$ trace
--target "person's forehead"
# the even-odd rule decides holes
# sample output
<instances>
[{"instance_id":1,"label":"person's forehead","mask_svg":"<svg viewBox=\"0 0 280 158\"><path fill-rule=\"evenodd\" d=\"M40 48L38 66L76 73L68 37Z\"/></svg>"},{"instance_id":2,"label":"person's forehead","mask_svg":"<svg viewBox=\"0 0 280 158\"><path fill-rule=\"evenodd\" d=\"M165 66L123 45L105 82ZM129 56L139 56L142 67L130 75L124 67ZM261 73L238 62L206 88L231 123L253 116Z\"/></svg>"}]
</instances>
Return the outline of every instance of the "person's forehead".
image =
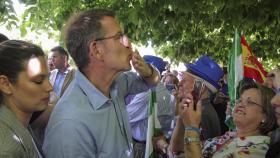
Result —
<instances>
[{"instance_id":1,"label":"person's forehead","mask_svg":"<svg viewBox=\"0 0 280 158\"><path fill-rule=\"evenodd\" d=\"M165 81L164 79L165 82L169 81L173 81L173 80L172 76L166 76Z\"/></svg>"},{"instance_id":2,"label":"person's forehead","mask_svg":"<svg viewBox=\"0 0 280 158\"><path fill-rule=\"evenodd\" d=\"M39 75L48 73L47 72L47 70L45 61L44 57L40 56L36 57L35 57L28 59L30 60L26 60L24 66L25 64L25 69L26 73L29 77L33 77Z\"/></svg>"},{"instance_id":3,"label":"person's forehead","mask_svg":"<svg viewBox=\"0 0 280 158\"><path fill-rule=\"evenodd\" d=\"M101 22L103 29L106 33L107 34L116 34L117 32L121 32L122 30L119 25L116 19L116 18L108 16L106 16L102 18Z\"/></svg>"},{"instance_id":4,"label":"person's forehead","mask_svg":"<svg viewBox=\"0 0 280 158\"><path fill-rule=\"evenodd\" d=\"M248 98L249 98L255 101L260 102L261 102L261 95L262 95L259 89L255 88L252 88L248 89L244 90L244 91L241 95L241 97L245 99Z\"/></svg>"},{"instance_id":5,"label":"person's forehead","mask_svg":"<svg viewBox=\"0 0 280 158\"><path fill-rule=\"evenodd\" d=\"M187 72L182 73L184 74L184 78L189 79L199 79L199 77L191 73L186 71Z\"/></svg>"},{"instance_id":6,"label":"person's forehead","mask_svg":"<svg viewBox=\"0 0 280 158\"><path fill-rule=\"evenodd\" d=\"M57 51L52 51L52 56L59 56L61 54Z\"/></svg>"}]
</instances>

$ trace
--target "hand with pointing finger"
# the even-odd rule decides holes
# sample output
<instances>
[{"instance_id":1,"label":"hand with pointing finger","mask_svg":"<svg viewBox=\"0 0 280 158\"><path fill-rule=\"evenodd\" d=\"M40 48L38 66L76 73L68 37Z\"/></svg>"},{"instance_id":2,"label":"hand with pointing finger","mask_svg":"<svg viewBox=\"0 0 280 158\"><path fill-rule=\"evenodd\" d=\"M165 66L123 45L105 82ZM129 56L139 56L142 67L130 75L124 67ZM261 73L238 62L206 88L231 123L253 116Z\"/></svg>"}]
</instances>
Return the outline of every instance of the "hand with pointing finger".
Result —
<instances>
[{"instance_id":1,"label":"hand with pointing finger","mask_svg":"<svg viewBox=\"0 0 280 158\"><path fill-rule=\"evenodd\" d=\"M198 102L196 106L197 106L195 111L194 109L193 98L191 94L192 93L187 93L189 94L185 94L185 95L181 103L180 103L182 107L181 110L181 117L183 121L185 127L188 126L199 127L201 120L201 112L202 110L201 105L201 101Z\"/></svg>"},{"instance_id":2,"label":"hand with pointing finger","mask_svg":"<svg viewBox=\"0 0 280 158\"><path fill-rule=\"evenodd\" d=\"M153 70L144 60L140 55L138 51L136 49L134 53L133 51L132 58L132 64L135 70L143 77L151 76L153 72Z\"/></svg>"}]
</instances>

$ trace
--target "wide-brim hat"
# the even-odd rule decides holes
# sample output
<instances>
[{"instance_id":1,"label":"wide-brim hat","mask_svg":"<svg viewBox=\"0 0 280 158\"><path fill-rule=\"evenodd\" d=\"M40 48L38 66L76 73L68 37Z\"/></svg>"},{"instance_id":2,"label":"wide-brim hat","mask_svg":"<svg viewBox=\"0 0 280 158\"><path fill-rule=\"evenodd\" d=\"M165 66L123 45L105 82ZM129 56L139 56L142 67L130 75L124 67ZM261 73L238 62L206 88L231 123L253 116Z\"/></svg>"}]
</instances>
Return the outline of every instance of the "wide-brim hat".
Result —
<instances>
[{"instance_id":1,"label":"wide-brim hat","mask_svg":"<svg viewBox=\"0 0 280 158\"><path fill-rule=\"evenodd\" d=\"M219 89L220 89L219 81L222 76L224 75L223 71L219 65L217 63L207 56L203 55L193 64L189 63L184 65L187 67L187 71L201 78L210 84L210 91L211 89L214 93L215 92ZM214 87L211 87L212 86ZM216 89L213 89L214 88Z\"/></svg>"},{"instance_id":2,"label":"wide-brim hat","mask_svg":"<svg viewBox=\"0 0 280 158\"><path fill-rule=\"evenodd\" d=\"M145 61L146 62L151 64L155 66L159 71L161 74L165 69L166 64L165 60L164 62L162 58L150 55L144 55L143 58Z\"/></svg>"}]
</instances>

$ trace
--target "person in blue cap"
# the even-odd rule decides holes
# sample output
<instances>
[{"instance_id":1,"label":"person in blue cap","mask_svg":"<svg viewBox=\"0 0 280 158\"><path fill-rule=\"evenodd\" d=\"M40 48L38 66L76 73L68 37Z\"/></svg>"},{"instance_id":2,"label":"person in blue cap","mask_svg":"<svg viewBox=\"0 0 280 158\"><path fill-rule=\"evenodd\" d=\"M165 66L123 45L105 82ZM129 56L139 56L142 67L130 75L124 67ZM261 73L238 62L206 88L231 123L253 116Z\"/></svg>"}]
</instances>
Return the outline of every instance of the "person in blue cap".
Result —
<instances>
[{"instance_id":1,"label":"person in blue cap","mask_svg":"<svg viewBox=\"0 0 280 158\"><path fill-rule=\"evenodd\" d=\"M221 128L219 122L218 116L215 110L211 104L210 101L210 96L214 93L216 93L220 88L219 80L222 78L224 74L222 69L221 68L217 63L207 56L204 55L199 58L194 64L186 64L187 70L187 75L192 76L197 80L201 80L205 86L204 85L205 89L201 91L201 95L199 99L202 100L202 104L203 108L201 125L202 129L202 135L204 139L212 138L221 135Z\"/></svg>"},{"instance_id":2,"label":"person in blue cap","mask_svg":"<svg viewBox=\"0 0 280 158\"><path fill-rule=\"evenodd\" d=\"M181 103L185 101L184 95L191 92L193 93L193 97L196 98L196 103L199 99L202 103L203 111L202 110L201 123L200 128L195 127L190 129L195 129L199 131L201 130L201 136L203 140L221 135L221 129L218 116L214 108L211 104L210 100L210 96L214 93L216 93L218 89L220 89L219 81L223 75L223 71L218 64L207 56L202 56L193 64L186 64L187 70L183 75L183 79L179 82L179 86L178 99ZM171 148L172 152L177 153L184 150L184 145L177 142L181 142L181 136L184 131L184 126L183 121L184 115L180 115L179 119L177 119L175 128L172 136L171 143ZM182 112L182 106L180 110Z\"/></svg>"},{"instance_id":3,"label":"person in blue cap","mask_svg":"<svg viewBox=\"0 0 280 158\"><path fill-rule=\"evenodd\" d=\"M134 158L143 158L145 154L146 140L147 136L148 120L148 110L151 91L149 89L148 91L140 93L134 96L129 96L131 100L127 104L127 109L133 137L134 143ZM171 134L171 123L174 118L175 108L175 98L168 90L163 83L159 83L155 88L156 94L156 100L158 107L158 111L157 115L162 128L163 134L165 138L169 139ZM165 70L166 63L161 58L154 56L148 55L142 56L146 62L151 64L155 66L159 70L160 74ZM161 154L166 153L166 148L161 149L157 149L161 151L156 154L162 153ZM163 141L162 148L163 146L167 147L169 145Z\"/></svg>"}]
</instances>

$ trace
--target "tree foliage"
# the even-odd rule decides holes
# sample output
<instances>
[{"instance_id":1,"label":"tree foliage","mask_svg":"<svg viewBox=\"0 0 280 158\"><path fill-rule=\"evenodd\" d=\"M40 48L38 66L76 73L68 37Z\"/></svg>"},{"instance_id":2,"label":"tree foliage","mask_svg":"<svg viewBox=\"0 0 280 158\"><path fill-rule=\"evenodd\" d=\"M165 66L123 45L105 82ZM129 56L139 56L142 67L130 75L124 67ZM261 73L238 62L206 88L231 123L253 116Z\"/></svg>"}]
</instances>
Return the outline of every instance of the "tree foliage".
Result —
<instances>
[{"instance_id":1,"label":"tree foliage","mask_svg":"<svg viewBox=\"0 0 280 158\"><path fill-rule=\"evenodd\" d=\"M18 18L17 17L14 10L12 1L8 0L0 0L0 25L1 25L8 21L9 22L8 25L6 25L8 29L11 29L13 25L17 25Z\"/></svg>"},{"instance_id":2,"label":"tree foliage","mask_svg":"<svg viewBox=\"0 0 280 158\"><path fill-rule=\"evenodd\" d=\"M279 65L280 53L279 44L280 46L280 29L279 25L280 21L280 1L270 0L22 0L28 7L23 16L23 24L20 26L23 33L29 26L32 30L43 30L47 31L51 28L55 30L61 30L69 16L75 12L92 8L108 8L117 11L119 20L125 31L129 36L133 42L146 45L151 40L153 45L162 56L168 56L176 63L180 61L189 62L194 60L202 54L206 54L210 56L220 63L226 65L229 51L231 47L232 40L235 28L242 31L249 43L255 55L260 58L266 67L271 68ZM7 18L12 13L12 9L4 10L1 2L0 10ZM9 23L14 21L8 19ZM47 33L52 34L51 30Z\"/></svg>"}]
</instances>

